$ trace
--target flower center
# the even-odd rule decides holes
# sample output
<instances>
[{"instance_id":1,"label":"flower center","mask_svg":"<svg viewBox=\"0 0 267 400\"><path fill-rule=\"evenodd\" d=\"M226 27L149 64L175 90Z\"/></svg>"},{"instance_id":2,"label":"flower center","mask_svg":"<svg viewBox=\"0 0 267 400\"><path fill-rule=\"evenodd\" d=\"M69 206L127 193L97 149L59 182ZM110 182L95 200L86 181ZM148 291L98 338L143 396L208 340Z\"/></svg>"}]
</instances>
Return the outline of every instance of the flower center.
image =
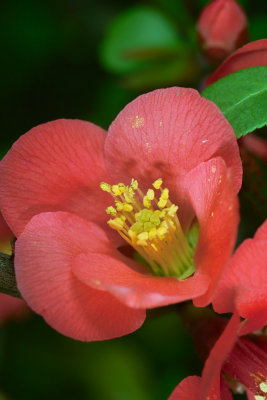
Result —
<instances>
[{"instance_id":1,"label":"flower center","mask_svg":"<svg viewBox=\"0 0 267 400\"><path fill-rule=\"evenodd\" d=\"M186 236L181 227L177 214L178 206L172 203L169 198L169 190L166 188L162 189L162 178L156 180L153 184L154 189L148 189L147 193L144 195L138 186L138 182L133 178L129 186L120 183L116 185L112 185L102 182L100 185L101 189L111 194L114 198L115 206L108 207L106 211L111 217L107 223L112 228L116 230L142 257L153 274L159 276L176 276L180 280L187 278L195 272L195 266L193 262L193 256L198 234L198 228L196 224ZM155 193L157 190L158 196Z\"/></svg>"}]
</instances>

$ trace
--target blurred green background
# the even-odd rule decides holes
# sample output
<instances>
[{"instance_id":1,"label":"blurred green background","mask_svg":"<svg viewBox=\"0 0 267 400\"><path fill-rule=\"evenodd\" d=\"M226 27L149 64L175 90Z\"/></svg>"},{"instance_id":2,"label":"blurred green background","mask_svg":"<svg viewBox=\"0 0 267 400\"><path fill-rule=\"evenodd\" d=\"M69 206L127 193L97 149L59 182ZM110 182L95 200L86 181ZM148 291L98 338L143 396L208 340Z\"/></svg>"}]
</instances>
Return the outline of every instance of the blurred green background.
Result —
<instances>
[{"instance_id":1,"label":"blurred green background","mask_svg":"<svg viewBox=\"0 0 267 400\"><path fill-rule=\"evenodd\" d=\"M0 26L1 58L0 69L1 91L1 156L5 153L16 139L35 125L59 118L76 118L88 120L107 128L118 112L131 100L143 92L154 88L175 85L199 87L202 78L211 71L199 53L196 39L195 24L200 11L207 0L162 0L140 1L110 0L52 0L14 0L0 2ZM187 375L200 373L201 365L194 351L191 340L184 330L176 313L171 309L167 309L150 312L148 319L140 330L126 337L99 343L79 343L58 334L45 324L39 316L33 316L3 324L0 329L0 400L92 399L97 400L165 400L180 380ZM261 0L244 0L240 2L249 16L251 40L266 37L266 11Z\"/></svg>"},{"instance_id":2,"label":"blurred green background","mask_svg":"<svg viewBox=\"0 0 267 400\"><path fill-rule=\"evenodd\" d=\"M188 375L201 372L201 365L194 352L192 340L183 329L177 314L173 312L150 316L142 328L138 331L125 337L105 342L86 343L76 342L57 333L44 323L40 317L29 317L27 321L11 322L3 326L0 332L0 374L1 390L0 399L39 400L55 399L100 400L149 400L166 399L170 393L181 379Z\"/></svg>"}]
</instances>

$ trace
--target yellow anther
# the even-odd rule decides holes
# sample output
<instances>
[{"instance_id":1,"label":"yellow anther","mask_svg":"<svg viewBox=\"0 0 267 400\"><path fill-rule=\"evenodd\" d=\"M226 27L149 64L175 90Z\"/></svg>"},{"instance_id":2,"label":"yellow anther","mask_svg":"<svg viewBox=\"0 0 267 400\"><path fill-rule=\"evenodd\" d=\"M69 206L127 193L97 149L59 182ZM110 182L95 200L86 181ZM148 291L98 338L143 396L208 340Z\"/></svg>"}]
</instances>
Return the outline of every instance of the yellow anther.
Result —
<instances>
[{"instance_id":1,"label":"yellow anther","mask_svg":"<svg viewBox=\"0 0 267 400\"><path fill-rule=\"evenodd\" d=\"M111 189L112 191L115 195L115 196L119 196L123 194L124 192L125 194L126 189L127 189L125 185L122 183L120 183L116 185L112 185Z\"/></svg>"},{"instance_id":2,"label":"yellow anther","mask_svg":"<svg viewBox=\"0 0 267 400\"><path fill-rule=\"evenodd\" d=\"M147 196L144 196L143 201L143 203L144 207L149 208L151 207L151 202Z\"/></svg>"},{"instance_id":3,"label":"yellow anther","mask_svg":"<svg viewBox=\"0 0 267 400\"><path fill-rule=\"evenodd\" d=\"M137 233L134 231L130 229L129 228L128 233L129 237L131 238L133 242L135 241L137 237Z\"/></svg>"},{"instance_id":4,"label":"yellow anther","mask_svg":"<svg viewBox=\"0 0 267 400\"><path fill-rule=\"evenodd\" d=\"M156 228L152 228L151 230L150 228L149 234L149 238L150 240L156 237L157 233L157 229Z\"/></svg>"},{"instance_id":5,"label":"yellow anther","mask_svg":"<svg viewBox=\"0 0 267 400\"><path fill-rule=\"evenodd\" d=\"M178 206L177 206L173 204L168 208L167 209L167 214L172 217L174 217L178 209Z\"/></svg>"},{"instance_id":6,"label":"yellow anther","mask_svg":"<svg viewBox=\"0 0 267 400\"><path fill-rule=\"evenodd\" d=\"M161 186L163 182L162 178L157 179L154 183L153 181L153 184L152 184L155 189L159 189Z\"/></svg>"},{"instance_id":7,"label":"yellow anther","mask_svg":"<svg viewBox=\"0 0 267 400\"><path fill-rule=\"evenodd\" d=\"M125 203L123 203L123 210L127 212L131 212L133 210L133 206L129 204Z\"/></svg>"},{"instance_id":8,"label":"yellow anther","mask_svg":"<svg viewBox=\"0 0 267 400\"><path fill-rule=\"evenodd\" d=\"M150 201L154 200L154 190L150 189L148 189L146 196Z\"/></svg>"},{"instance_id":9,"label":"yellow anther","mask_svg":"<svg viewBox=\"0 0 267 400\"><path fill-rule=\"evenodd\" d=\"M158 207L160 208L164 208L166 205L168 200L167 199L163 199L161 197L158 203Z\"/></svg>"},{"instance_id":10,"label":"yellow anther","mask_svg":"<svg viewBox=\"0 0 267 400\"><path fill-rule=\"evenodd\" d=\"M150 222L145 222L144 225L144 231L145 231L149 232L153 227L154 229L154 225L153 223L149 221Z\"/></svg>"},{"instance_id":11,"label":"yellow anther","mask_svg":"<svg viewBox=\"0 0 267 400\"><path fill-rule=\"evenodd\" d=\"M139 214L137 218L138 221L143 222L141 223L147 222L149 221L151 216L153 215L153 211L145 209L142 209Z\"/></svg>"},{"instance_id":12,"label":"yellow anther","mask_svg":"<svg viewBox=\"0 0 267 400\"><path fill-rule=\"evenodd\" d=\"M166 227L162 226L160 226L157 230L157 235L161 238L163 238L167 232L168 230Z\"/></svg>"},{"instance_id":13,"label":"yellow anther","mask_svg":"<svg viewBox=\"0 0 267 400\"><path fill-rule=\"evenodd\" d=\"M100 184L100 188L104 191L110 193L111 193L111 185L108 184L104 182L101 182Z\"/></svg>"},{"instance_id":14,"label":"yellow anther","mask_svg":"<svg viewBox=\"0 0 267 400\"><path fill-rule=\"evenodd\" d=\"M110 227L116 230L122 230L124 226L124 221L120 217L116 217L118 218L111 219L107 222Z\"/></svg>"},{"instance_id":15,"label":"yellow anther","mask_svg":"<svg viewBox=\"0 0 267 400\"><path fill-rule=\"evenodd\" d=\"M137 190L138 186L138 181L134 179L132 179L131 182L130 186L133 190Z\"/></svg>"},{"instance_id":16,"label":"yellow anther","mask_svg":"<svg viewBox=\"0 0 267 400\"><path fill-rule=\"evenodd\" d=\"M191 260L193 252L183 232L176 214L178 207L169 200L169 190L162 187L163 180L160 178L153 183L153 188L148 189L144 196L138 188L138 180L132 179L128 187L122 183L111 185L104 182L100 184L101 189L111 194L116 205L107 207L106 212L113 217L108 221L108 225L119 233L135 250L139 252L146 262L153 273L160 276L176 276L180 279L184 279L191 275L195 270L195 266L189 261L186 264L187 259ZM155 189L160 190L159 195L155 196ZM180 251L184 254L180 260ZM265 384L262 384L263 390L265 390Z\"/></svg>"},{"instance_id":17,"label":"yellow anther","mask_svg":"<svg viewBox=\"0 0 267 400\"><path fill-rule=\"evenodd\" d=\"M133 198L130 196L129 195L127 192L127 190L124 194L124 198L127 203L133 203Z\"/></svg>"},{"instance_id":18,"label":"yellow anther","mask_svg":"<svg viewBox=\"0 0 267 400\"><path fill-rule=\"evenodd\" d=\"M111 188L113 194L115 194L115 196L119 196L120 194L120 192L119 185L112 185Z\"/></svg>"},{"instance_id":19,"label":"yellow anther","mask_svg":"<svg viewBox=\"0 0 267 400\"><path fill-rule=\"evenodd\" d=\"M131 230L135 232L140 233L143 229L143 224L140 222L136 222L131 226Z\"/></svg>"},{"instance_id":20,"label":"yellow anther","mask_svg":"<svg viewBox=\"0 0 267 400\"><path fill-rule=\"evenodd\" d=\"M161 222L160 227L164 227L167 231L168 228L168 225L166 221L165 220Z\"/></svg>"},{"instance_id":21,"label":"yellow anther","mask_svg":"<svg viewBox=\"0 0 267 400\"><path fill-rule=\"evenodd\" d=\"M161 210L156 210L154 213L159 216L160 219L162 219L166 216L167 212L167 210L169 209L165 208Z\"/></svg>"},{"instance_id":22,"label":"yellow anther","mask_svg":"<svg viewBox=\"0 0 267 400\"><path fill-rule=\"evenodd\" d=\"M108 208L107 206L106 213L110 215L115 216L117 213L116 209L112 206L109 206Z\"/></svg>"},{"instance_id":23,"label":"yellow anther","mask_svg":"<svg viewBox=\"0 0 267 400\"><path fill-rule=\"evenodd\" d=\"M137 236L138 239L142 241L145 240L146 240L150 237L149 236L148 232L141 232L143 233L139 233Z\"/></svg>"},{"instance_id":24,"label":"yellow anther","mask_svg":"<svg viewBox=\"0 0 267 400\"><path fill-rule=\"evenodd\" d=\"M121 192L122 193L124 193L126 189L126 187L123 183L119 183L118 185L119 189Z\"/></svg>"},{"instance_id":25,"label":"yellow anther","mask_svg":"<svg viewBox=\"0 0 267 400\"><path fill-rule=\"evenodd\" d=\"M130 197L134 197L135 195L134 190L130 185L128 188L127 186L128 194Z\"/></svg>"},{"instance_id":26,"label":"yellow anther","mask_svg":"<svg viewBox=\"0 0 267 400\"><path fill-rule=\"evenodd\" d=\"M169 191L166 187L162 192L162 193L158 202L158 207L160 208L164 208L166 205L168 201L169 197Z\"/></svg>"},{"instance_id":27,"label":"yellow anther","mask_svg":"<svg viewBox=\"0 0 267 400\"><path fill-rule=\"evenodd\" d=\"M169 199L169 189L165 188L162 192L161 197L162 199L167 200Z\"/></svg>"},{"instance_id":28,"label":"yellow anther","mask_svg":"<svg viewBox=\"0 0 267 400\"><path fill-rule=\"evenodd\" d=\"M124 204L121 202L117 200L115 200L115 204L118 211L122 211L124 207Z\"/></svg>"}]
</instances>

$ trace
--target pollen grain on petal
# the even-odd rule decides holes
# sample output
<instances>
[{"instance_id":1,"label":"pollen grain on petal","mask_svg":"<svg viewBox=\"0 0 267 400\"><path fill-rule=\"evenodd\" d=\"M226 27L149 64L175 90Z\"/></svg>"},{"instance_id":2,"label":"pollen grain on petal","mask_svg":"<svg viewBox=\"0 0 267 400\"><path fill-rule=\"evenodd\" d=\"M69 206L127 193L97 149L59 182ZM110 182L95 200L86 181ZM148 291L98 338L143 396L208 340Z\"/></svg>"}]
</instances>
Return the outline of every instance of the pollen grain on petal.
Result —
<instances>
[{"instance_id":1,"label":"pollen grain on petal","mask_svg":"<svg viewBox=\"0 0 267 400\"><path fill-rule=\"evenodd\" d=\"M133 129L138 128L144 125L144 118L139 116L140 115L136 115L135 117L131 119L131 125Z\"/></svg>"}]
</instances>

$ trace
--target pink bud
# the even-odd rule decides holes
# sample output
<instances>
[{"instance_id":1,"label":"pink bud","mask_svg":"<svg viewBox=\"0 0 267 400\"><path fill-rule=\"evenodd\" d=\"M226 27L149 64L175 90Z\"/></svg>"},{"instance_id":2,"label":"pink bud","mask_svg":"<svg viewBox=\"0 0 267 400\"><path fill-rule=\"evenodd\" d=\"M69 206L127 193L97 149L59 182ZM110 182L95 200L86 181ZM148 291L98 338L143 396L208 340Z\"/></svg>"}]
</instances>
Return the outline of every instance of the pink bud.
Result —
<instances>
[{"instance_id":1,"label":"pink bud","mask_svg":"<svg viewBox=\"0 0 267 400\"><path fill-rule=\"evenodd\" d=\"M235 0L212 0L203 10L199 18L197 25L197 30L200 44L201 44L203 51L209 60L218 62L223 60L228 55L242 45L247 42L248 38L247 25L247 19L243 10Z\"/></svg>"}]
</instances>

